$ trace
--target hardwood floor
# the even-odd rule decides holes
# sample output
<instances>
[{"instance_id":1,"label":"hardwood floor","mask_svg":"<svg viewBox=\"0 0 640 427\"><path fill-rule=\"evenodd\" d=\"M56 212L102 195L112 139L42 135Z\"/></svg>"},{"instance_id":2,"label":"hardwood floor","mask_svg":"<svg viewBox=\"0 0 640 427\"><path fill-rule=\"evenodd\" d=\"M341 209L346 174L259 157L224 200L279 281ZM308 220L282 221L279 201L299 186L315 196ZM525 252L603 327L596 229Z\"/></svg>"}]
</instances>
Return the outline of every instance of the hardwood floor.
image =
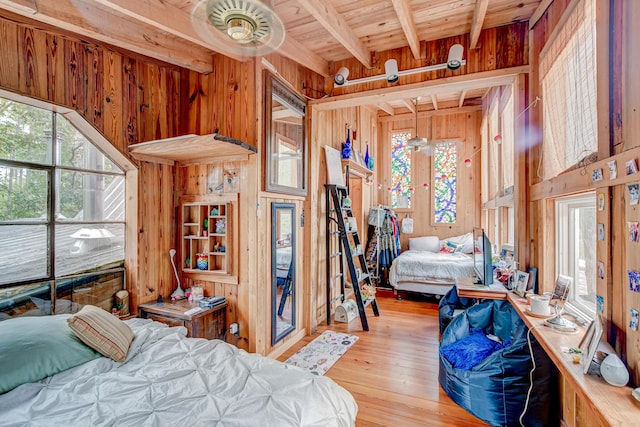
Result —
<instances>
[{"instance_id":1,"label":"hardwood floor","mask_svg":"<svg viewBox=\"0 0 640 427\"><path fill-rule=\"evenodd\" d=\"M359 406L357 426L475 426L487 424L468 413L452 401L441 389L438 382L438 343L439 339L437 299L413 298L398 301L390 292L378 291L378 302L381 316L374 317L370 308L366 308L370 331L364 333L358 317L348 324L334 323L328 328L325 323L319 327L317 333L303 339L278 358L282 362L327 329L358 335L360 340L325 374L352 393Z\"/></svg>"}]
</instances>

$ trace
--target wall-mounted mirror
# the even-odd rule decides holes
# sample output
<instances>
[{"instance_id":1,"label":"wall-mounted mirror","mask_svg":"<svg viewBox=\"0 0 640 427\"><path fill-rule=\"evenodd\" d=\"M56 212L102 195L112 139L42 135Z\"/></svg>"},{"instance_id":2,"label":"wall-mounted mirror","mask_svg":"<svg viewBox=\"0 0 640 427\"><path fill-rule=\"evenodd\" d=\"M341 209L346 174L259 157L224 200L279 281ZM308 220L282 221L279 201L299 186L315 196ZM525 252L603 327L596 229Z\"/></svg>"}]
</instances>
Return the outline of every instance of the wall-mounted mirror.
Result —
<instances>
[{"instance_id":1,"label":"wall-mounted mirror","mask_svg":"<svg viewBox=\"0 0 640 427\"><path fill-rule=\"evenodd\" d=\"M296 321L295 297L296 285L295 262L297 257L296 244L295 203L277 203L273 202L271 211L272 233L271 245L272 263L271 281L272 285L272 346L295 329Z\"/></svg>"},{"instance_id":2,"label":"wall-mounted mirror","mask_svg":"<svg viewBox=\"0 0 640 427\"><path fill-rule=\"evenodd\" d=\"M266 142L264 163L266 171L265 178L265 190L297 195L307 195L307 158L306 101L271 73L265 70L264 75L265 98L264 133Z\"/></svg>"}]
</instances>

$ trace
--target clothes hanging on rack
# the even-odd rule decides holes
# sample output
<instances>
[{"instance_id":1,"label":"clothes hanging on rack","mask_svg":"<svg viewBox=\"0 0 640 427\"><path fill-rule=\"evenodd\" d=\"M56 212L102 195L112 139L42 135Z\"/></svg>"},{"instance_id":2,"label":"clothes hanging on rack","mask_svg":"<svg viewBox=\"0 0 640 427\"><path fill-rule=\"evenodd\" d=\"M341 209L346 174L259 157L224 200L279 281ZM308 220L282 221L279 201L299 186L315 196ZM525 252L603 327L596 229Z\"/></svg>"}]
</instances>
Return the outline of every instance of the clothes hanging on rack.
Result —
<instances>
[{"instance_id":1,"label":"clothes hanging on rack","mask_svg":"<svg viewBox=\"0 0 640 427\"><path fill-rule=\"evenodd\" d=\"M400 253L400 228L397 216L393 211L388 208L379 208L374 208L378 217L383 213L384 215L381 220L372 223L376 225L369 225L366 257L369 262L377 264L375 269L379 278L379 285L387 284L388 270L394 260Z\"/></svg>"}]
</instances>

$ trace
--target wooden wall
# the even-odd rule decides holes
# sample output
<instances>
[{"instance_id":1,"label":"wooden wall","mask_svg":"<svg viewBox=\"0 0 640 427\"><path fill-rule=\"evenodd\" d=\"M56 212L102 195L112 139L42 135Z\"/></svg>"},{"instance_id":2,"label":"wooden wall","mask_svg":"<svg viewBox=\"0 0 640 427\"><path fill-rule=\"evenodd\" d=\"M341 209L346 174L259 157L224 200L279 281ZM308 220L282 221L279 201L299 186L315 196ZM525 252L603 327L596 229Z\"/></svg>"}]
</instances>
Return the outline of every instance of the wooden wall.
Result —
<instances>
[{"instance_id":1,"label":"wooden wall","mask_svg":"<svg viewBox=\"0 0 640 427\"><path fill-rule=\"evenodd\" d=\"M408 238L429 235L435 235L442 239L470 232L474 226L480 225L481 201L481 164L479 151L481 147L480 128L482 120L482 112L480 106L449 111L437 111L418 113L418 135L426 136L430 140L454 139L460 141L458 149L457 212L457 221L453 224L436 224L433 220L433 158L427 155L425 150L411 152L414 191L411 209L396 209L400 220L409 214L414 220L414 232L410 235L401 235L402 250L408 249ZM395 132L408 131L415 135L415 115L409 114L380 117L379 133L377 182L382 183L382 189L377 190L379 203L391 206L391 194L387 190L391 182L391 155L390 150L391 134ZM466 158L472 158L472 166L468 168L463 165ZM429 183L429 190L424 189L423 183Z\"/></svg>"},{"instance_id":2,"label":"wooden wall","mask_svg":"<svg viewBox=\"0 0 640 427\"><path fill-rule=\"evenodd\" d=\"M80 113L91 126L104 135L123 156L128 157L128 146L145 140L177 136L180 109L180 72L177 68L132 55L128 56L88 41L43 29L37 24L30 24L5 16L0 16L0 87L15 93L72 109ZM138 237L131 247L142 249L127 257L127 283L130 290L132 307L140 303L154 299L160 294L167 295L175 285L168 254L175 241L175 213L171 201L173 193L173 168L165 165L141 164L139 179L133 186L139 209L137 217L130 221L137 233L127 233Z\"/></svg>"},{"instance_id":3,"label":"wooden wall","mask_svg":"<svg viewBox=\"0 0 640 427\"><path fill-rule=\"evenodd\" d=\"M596 0L597 16L597 32L598 160L582 170L572 170L545 181L537 176L536 171L542 153L540 132L532 132L541 129L541 109L530 109L529 116L531 129L527 162L529 182L534 183L530 190L529 221L531 264L540 266L543 289L550 290L555 277L553 202L555 197L592 190L605 196L605 209L597 212L597 222L605 225L605 240L597 242L597 260L605 263L605 278L597 280L597 294L605 298L603 315L607 323L605 337L629 367L633 384L640 384L640 332L630 330L630 309L640 310L640 294L629 290L628 270L640 271L640 251L637 243L629 242L628 222L639 222L640 214L636 205L630 205L627 184L639 182L640 175L625 175L624 168L626 161L640 158L640 141L637 137L640 115L637 105L640 94L640 86L633 76L635 68L640 65L635 42L640 34L640 30L635 24L640 16L640 4L619 0ZM569 0L555 0L530 32L531 46L531 83L529 92L530 100L540 95L538 68L538 56L555 28L560 24L563 13L574 3ZM571 387L565 387L564 406L566 420L572 425L588 425L587 419L592 418L587 399ZM607 161L616 160L618 168L618 179L609 180ZM593 183L590 176L596 168L603 168L605 180ZM574 406L584 408L583 414L573 410Z\"/></svg>"}]
</instances>

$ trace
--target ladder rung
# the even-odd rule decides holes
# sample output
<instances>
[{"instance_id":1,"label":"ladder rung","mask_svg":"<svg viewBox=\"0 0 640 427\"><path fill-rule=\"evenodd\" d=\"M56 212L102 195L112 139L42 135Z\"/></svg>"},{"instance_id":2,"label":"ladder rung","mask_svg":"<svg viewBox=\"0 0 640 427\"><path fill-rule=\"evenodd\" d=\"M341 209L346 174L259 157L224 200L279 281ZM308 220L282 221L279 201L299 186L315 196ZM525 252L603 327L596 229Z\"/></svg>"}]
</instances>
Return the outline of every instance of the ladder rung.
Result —
<instances>
[{"instance_id":1,"label":"ladder rung","mask_svg":"<svg viewBox=\"0 0 640 427\"><path fill-rule=\"evenodd\" d=\"M359 282L361 282L369 278L370 276L369 274L365 273L366 274L362 274L358 279Z\"/></svg>"},{"instance_id":2,"label":"ladder rung","mask_svg":"<svg viewBox=\"0 0 640 427\"><path fill-rule=\"evenodd\" d=\"M339 234L341 233L338 229L337 231L332 231L328 234L333 235Z\"/></svg>"}]
</instances>

